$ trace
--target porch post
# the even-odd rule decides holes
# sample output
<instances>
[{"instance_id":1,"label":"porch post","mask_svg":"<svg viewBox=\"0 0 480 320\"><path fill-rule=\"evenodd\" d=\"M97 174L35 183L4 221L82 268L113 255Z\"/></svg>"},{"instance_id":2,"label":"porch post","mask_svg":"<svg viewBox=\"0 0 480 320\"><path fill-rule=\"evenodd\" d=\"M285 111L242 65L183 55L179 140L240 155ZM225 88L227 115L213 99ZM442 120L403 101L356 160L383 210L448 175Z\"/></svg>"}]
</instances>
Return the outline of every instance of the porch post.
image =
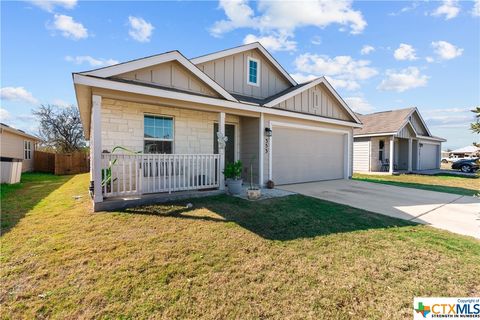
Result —
<instances>
[{"instance_id":1,"label":"porch post","mask_svg":"<svg viewBox=\"0 0 480 320\"><path fill-rule=\"evenodd\" d=\"M219 189L224 191L225 187L224 174L223 174L225 167L225 147L222 147L219 143L219 146L218 151L220 156L219 163L219 171L220 175L219 184ZM219 132L223 138L224 136L225 138L225 115L224 111L219 113L219 118L218 122L219 124L218 129L219 127Z\"/></svg>"},{"instance_id":2,"label":"porch post","mask_svg":"<svg viewBox=\"0 0 480 320\"><path fill-rule=\"evenodd\" d=\"M413 142L411 138L409 138L408 141L408 172L412 172L412 156L413 158L412 146Z\"/></svg>"},{"instance_id":3,"label":"porch post","mask_svg":"<svg viewBox=\"0 0 480 320\"><path fill-rule=\"evenodd\" d=\"M264 181L263 182L264 162L264 114L262 113L260 114L259 123L259 162L258 166L259 180L259 188L263 187Z\"/></svg>"},{"instance_id":4,"label":"porch post","mask_svg":"<svg viewBox=\"0 0 480 320\"><path fill-rule=\"evenodd\" d=\"M389 173L392 174L393 174L394 166L394 137L393 135L390 139L389 146Z\"/></svg>"},{"instance_id":5,"label":"porch post","mask_svg":"<svg viewBox=\"0 0 480 320\"><path fill-rule=\"evenodd\" d=\"M94 203L103 202L101 179L102 181L101 168L101 154L102 150L101 135L101 105L102 97L97 95L92 95L92 104L91 135L91 140L93 137L92 156L92 166L94 186Z\"/></svg>"}]
</instances>

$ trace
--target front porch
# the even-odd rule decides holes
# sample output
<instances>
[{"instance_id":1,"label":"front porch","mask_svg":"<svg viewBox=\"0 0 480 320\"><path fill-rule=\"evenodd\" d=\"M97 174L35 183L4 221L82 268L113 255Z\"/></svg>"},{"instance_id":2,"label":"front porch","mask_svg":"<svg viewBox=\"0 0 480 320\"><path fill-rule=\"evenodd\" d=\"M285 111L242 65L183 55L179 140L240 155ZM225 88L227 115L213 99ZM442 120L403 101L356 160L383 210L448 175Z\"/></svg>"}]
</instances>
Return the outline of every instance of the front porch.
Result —
<instances>
[{"instance_id":1,"label":"front porch","mask_svg":"<svg viewBox=\"0 0 480 320\"><path fill-rule=\"evenodd\" d=\"M182 107L176 105L145 103L121 100L108 96L92 95L91 144L91 190L93 195L95 211L154 202L171 201L184 196L191 197L216 194L225 192L225 183L223 173L226 163L241 160L244 164L242 174L245 182L250 182L250 168L253 168L254 184L259 185L263 184L261 141L264 129L261 113L245 113L215 108L203 108L193 105Z\"/></svg>"}]
</instances>

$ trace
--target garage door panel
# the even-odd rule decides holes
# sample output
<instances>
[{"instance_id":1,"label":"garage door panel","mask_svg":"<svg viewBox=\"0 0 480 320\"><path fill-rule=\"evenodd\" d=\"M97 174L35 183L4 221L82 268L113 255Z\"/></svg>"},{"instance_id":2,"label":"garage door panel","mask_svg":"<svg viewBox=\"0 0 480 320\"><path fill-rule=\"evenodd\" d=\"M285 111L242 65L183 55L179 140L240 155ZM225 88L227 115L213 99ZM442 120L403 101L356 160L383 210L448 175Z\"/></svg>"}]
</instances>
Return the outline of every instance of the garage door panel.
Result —
<instances>
[{"instance_id":1,"label":"garage door panel","mask_svg":"<svg viewBox=\"0 0 480 320\"><path fill-rule=\"evenodd\" d=\"M438 145L430 144L423 143L423 145L420 149L420 170L436 169L438 168L437 164L438 150Z\"/></svg>"},{"instance_id":2,"label":"garage door panel","mask_svg":"<svg viewBox=\"0 0 480 320\"><path fill-rule=\"evenodd\" d=\"M344 172L344 138L343 134L334 133L293 128L285 128L279 127L274 129L272 165L272 170L273 180L278 184L298 183L312 181L339 179L343 178Z\"/></svg>"}]
</instances>

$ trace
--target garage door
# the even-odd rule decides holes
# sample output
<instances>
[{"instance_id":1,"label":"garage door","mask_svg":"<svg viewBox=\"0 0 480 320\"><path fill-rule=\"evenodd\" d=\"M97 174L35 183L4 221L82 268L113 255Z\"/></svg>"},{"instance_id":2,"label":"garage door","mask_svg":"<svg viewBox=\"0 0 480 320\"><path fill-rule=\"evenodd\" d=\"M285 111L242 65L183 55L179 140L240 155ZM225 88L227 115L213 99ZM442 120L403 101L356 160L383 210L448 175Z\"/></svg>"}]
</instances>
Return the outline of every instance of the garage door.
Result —
<instances>
[{"instance_id":1,"label":"garage door","mask_svg":"<svg viewBox=\"0 0 480 320\"><path fill-rule=\"evenodd\" d=\"M438 152L438 146L433 144L429 144L423 143L423 145L420 149L420 155L419 159L420 165L420 170L436 169L438 168L437 164Z\"/></svg>"},{"instance_id":2,"label":"garage door","mask_svg":"<svg viewBox=\"0 0 480 320\"><path fill-rule=\"evenodd\" d=\"M344 148L344 135L342 134L293 128L275 127L273 131L272 146L272 175L273 181L277 184L285 184L324 180L341 179L344 177Z\"/></svg>"}]
</instances>

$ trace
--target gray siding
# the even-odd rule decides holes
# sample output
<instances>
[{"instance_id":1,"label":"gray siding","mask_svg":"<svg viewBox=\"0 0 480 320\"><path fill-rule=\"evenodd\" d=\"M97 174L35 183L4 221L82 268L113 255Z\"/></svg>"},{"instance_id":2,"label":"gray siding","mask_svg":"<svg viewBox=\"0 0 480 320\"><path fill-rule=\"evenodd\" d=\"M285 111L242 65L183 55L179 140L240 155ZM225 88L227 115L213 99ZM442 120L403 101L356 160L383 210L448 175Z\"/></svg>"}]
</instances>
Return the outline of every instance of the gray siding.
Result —
<instances>
[{"instance_id":1,"label":"gray siding","mask_svg":"<svg viewBox=\"0 0 480 320\"><path fill-rule=\"evenodd\" d=\"M322 83L292 97L274 106L276 108L316 115L337 119L350 121L353 120L352 118L337 100Z\"/></svg>"},{"instance_id":2,"label":"gray siding","mask_svg":"<svg viewBox=\"0 0 480 320\"><path fill-rule=\"evenodd\" d=\"M259 163L259 135L259 118L240 117L240 128L241 126L240 135L240 159L243 164L243 169L242 176L245 182L249 183L251 179L250 178L250 163L254 164L253 165L253 180L255 185L258 185Z\"/></svg>"},{"instance_id":3,"label":"gray siding","mask_svg":"<svg viewBox=\"0 0 480 320\"><path fill-rule=\"evenodd\" d=\"M221 86L228 92L262 99L269 97L282 91L292 86L284 77L257 49L251 50L228 56L214 60L198 64L198 68L204 72ZM248 56L254 58L260 61L260 86L249 85L247 82L247 60Z\"/></svg>"},{"instance_id":4,"label":"gray siding","mask_svg":"<svg viewBox=\"0 0 480 320\"><path fill-rule=\"evenodd\" d=\"M426 128L423 125L420 119L416 113L415 113L411 116L410 120L417 133L420 135L428 135Z\"/></svg>"},{"instance_id":5,"label":"gray siding","mask_svg":"<svg viewBox=\"0 0 480 320\"><path fill-rule=\"evenodd\" d=\"M145 68L133 71L116 76L118 78L152 84L197 93L214 97L218 97L220 96L207 85L179 63L175 61L172 62L168 62Z\"/></svg>"},{"instance_id":6,"label":"gray siding","mask_svg":"<svg viewBox=\"0 0 480 320\"><path fill-rule=\"evenodd\" d=\"M397 137L402 138L411 138L415 137L415 134L411 128L407 123L399 132L397 135Z\"/></svg>"}]
</instances>

